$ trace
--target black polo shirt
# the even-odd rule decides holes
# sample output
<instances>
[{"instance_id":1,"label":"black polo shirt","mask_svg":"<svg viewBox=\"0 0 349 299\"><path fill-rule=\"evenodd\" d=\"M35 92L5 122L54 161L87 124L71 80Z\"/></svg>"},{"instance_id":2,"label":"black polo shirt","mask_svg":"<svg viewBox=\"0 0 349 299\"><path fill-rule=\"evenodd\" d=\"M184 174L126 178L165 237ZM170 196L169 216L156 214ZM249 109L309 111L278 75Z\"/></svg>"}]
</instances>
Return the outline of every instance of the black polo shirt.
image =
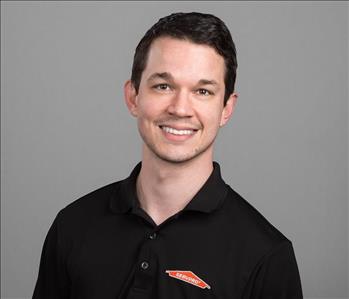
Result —
<instances>
[{"instance_id":1,"label":"black polo shirt","mask_svg":"<svg viewBox=\"0 0 349 299\"><path fill-rule=\"evenodd\" d=\"M248 299L303 299L299 273L291 241L266 220L259 212L222 180L218 163L214 162L214 169L207 181L185 208L157 226L148 214L140 208L136 194L136 180L141 167L141 162L136 166L129 177L124 180L110 184L90 193L68 205L58 213L46 237L42 252L38 277L33 295L35 299L63 298L82 299L178 299L183 298Z\"/></svg>"}]
</instances>

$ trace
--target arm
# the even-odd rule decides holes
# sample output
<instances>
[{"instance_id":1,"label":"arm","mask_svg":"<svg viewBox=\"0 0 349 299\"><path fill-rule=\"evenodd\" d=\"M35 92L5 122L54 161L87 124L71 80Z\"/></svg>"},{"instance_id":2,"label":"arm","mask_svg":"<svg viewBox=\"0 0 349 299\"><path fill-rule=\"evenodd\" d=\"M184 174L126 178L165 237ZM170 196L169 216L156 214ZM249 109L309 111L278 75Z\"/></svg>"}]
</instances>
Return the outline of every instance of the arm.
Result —
<instances>
[{"instance_id":1,"label":"arm","mask_svg":"<svg viewBox=\"0 0 349 299\"><path fill-rule=\"evenodd\" d=\"M283 242L262 258L262 260L257 265L248 281L243 294L243 299L303 299L300 277L296 260L292 244L289 240Z\"/></svg>"},{"instance_id":2,"label":"arm","mask_svg":"<svg viewBox=\"0 0 349 299\"><path fill-rule=\"evenodd\" d=\"M69 298L69 279L64 260L59 233L59 227L58 223L59 214L58 214L51 226L45 239L41 255L39 270L38 276L32 299L58 299Z\"/></svg>"}]
</instances>

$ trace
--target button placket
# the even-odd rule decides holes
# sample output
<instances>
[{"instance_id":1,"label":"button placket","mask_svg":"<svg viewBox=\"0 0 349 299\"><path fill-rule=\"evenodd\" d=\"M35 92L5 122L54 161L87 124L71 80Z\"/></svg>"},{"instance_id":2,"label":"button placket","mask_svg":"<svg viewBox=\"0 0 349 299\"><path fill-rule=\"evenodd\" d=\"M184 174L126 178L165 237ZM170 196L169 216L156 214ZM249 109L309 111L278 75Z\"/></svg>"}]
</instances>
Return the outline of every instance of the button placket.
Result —
<instances>
[{"instance_id":1,"label":"button placket","mask_svg":"<svg viewBox=\"0 0 349 299\"><path fill-rule=\"evenodd\" d=\"M152 288L154 281L157 267L156 260L153 255L152 251L155 244L152 238L156 238L155 230L151 230L146 232L145 238L143 240L142 244L139 249L140 250L138 255L136 269L137 269L134 274L134 278L132 288L137 290L137 292L144 292L148 291Z\"/></svg>"}]
</instances>

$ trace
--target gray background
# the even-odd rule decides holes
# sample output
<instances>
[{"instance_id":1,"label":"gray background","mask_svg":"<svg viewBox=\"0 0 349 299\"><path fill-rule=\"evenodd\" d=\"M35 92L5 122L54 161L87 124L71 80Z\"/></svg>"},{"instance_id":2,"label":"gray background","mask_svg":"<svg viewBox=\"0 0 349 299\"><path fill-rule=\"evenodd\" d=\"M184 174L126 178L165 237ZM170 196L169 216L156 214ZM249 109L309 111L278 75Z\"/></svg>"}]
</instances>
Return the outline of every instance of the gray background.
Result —
<instances>
[{"instance_id":1,"label":"gray background","mask_svg":"<svg viewBox=\"0 0 349 299\"><path fill-rule=\"evenodd\" d=\"M77 198L97 188L127 176L140 157L140 140L134 119L128 113L123 101L122 85L130 74L133 53L136 45L147 29L162 16L178 11L197 11L213 13L223 19L231 30L238 52L238 71L237 90L240 95L234 115L230 122L221 132L217 140L215 160L221 162L224 179L293 242L301 277L305 297L348 298L348 104L348 2L121 2L7 2L1 1L1 246L2 298L31 298L37 274L42 245L49 227L58 211Z\"/></svg>"}]
</instances>

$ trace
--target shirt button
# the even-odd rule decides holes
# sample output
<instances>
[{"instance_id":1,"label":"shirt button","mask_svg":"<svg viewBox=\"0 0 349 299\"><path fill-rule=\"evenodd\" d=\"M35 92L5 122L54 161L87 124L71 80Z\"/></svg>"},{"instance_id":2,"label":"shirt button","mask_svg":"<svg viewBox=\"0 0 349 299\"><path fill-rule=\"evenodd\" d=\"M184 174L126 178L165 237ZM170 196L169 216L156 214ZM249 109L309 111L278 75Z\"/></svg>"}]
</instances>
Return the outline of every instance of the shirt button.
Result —
<instances>
[{"instance_id":1,"label":"shirt button","mask_svg":"<svg viewBox=\"0 0 349 299\"><path fill-rule=\"evenodd\" d=\"M144 260L141 264L141 268L145 270L146 269L149 267L149 263L145 261Z\"/></svg>"},{"instance_id":2,"label":"shirt button","mask_svg":"<svg viewBox=\"0 0 349 299\"><path fill-rule=\"evenodd\" d=\"M148 237L151 239L155 239L157 235L156 232L154 232Z\"/></svg>"}]
</instances>

